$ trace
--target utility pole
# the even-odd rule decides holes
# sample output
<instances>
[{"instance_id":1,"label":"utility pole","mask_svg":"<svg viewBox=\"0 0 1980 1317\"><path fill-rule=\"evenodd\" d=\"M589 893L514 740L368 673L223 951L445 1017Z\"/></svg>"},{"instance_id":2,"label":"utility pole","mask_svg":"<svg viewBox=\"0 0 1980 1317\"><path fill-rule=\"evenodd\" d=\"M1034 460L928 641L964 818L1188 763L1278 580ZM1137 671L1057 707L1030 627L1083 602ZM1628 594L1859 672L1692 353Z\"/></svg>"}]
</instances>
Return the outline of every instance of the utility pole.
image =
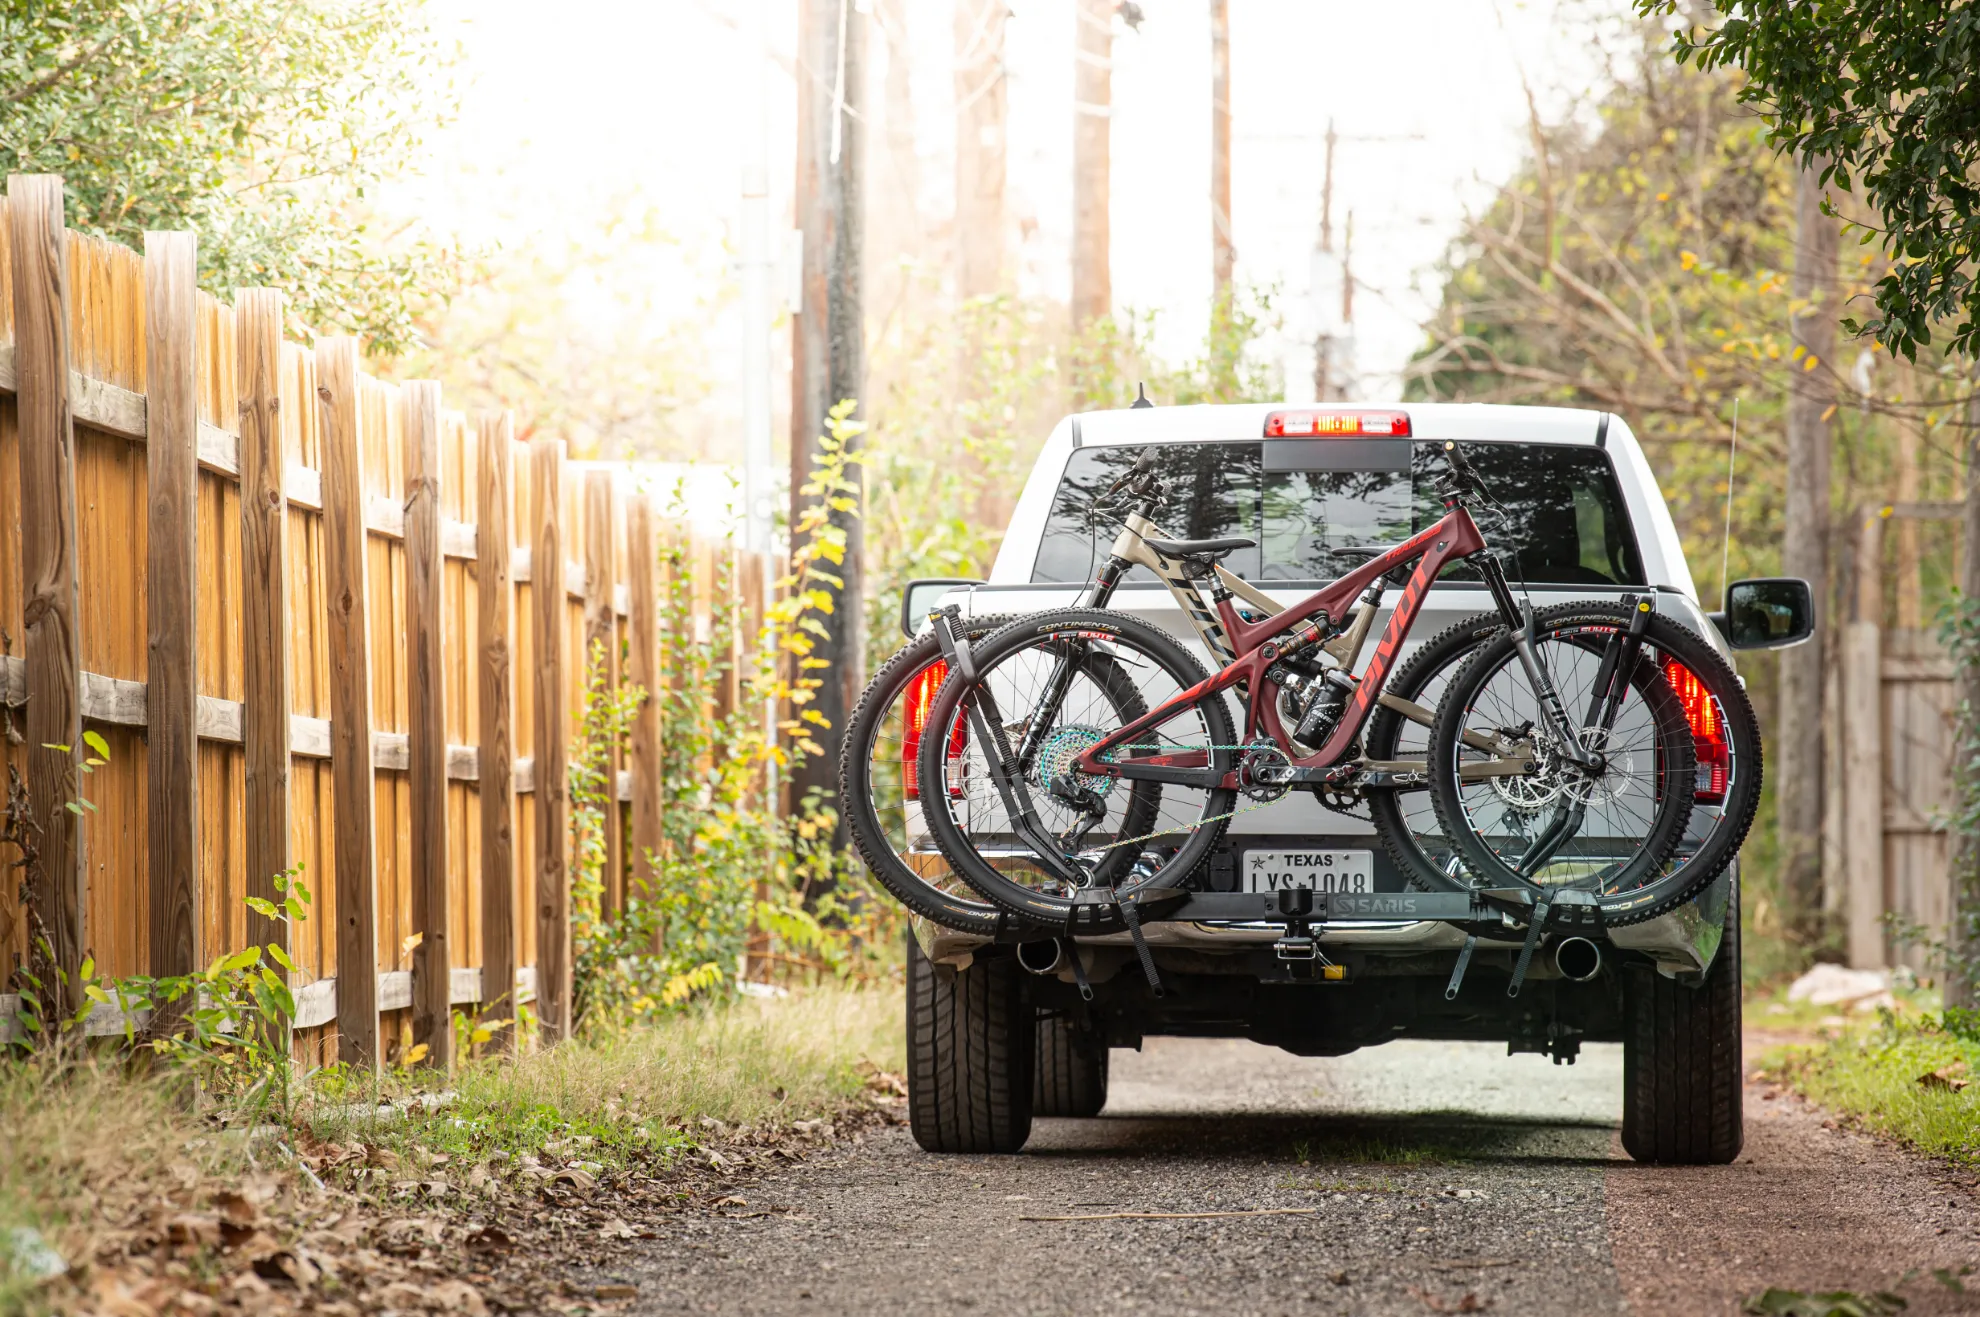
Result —
<instances>
[{"instance_id":1,"label":"utility pole","mask_svg":"<svg viewBox=\"0 0 1980 1317\"><path fill-rule=\"evenodd\" d=\"M800 490L814 470L828 410L841 400L860 399L864 384L864 331L861 303L863 101L865 13L847 0L800 0L798 70L799 95L796 203L802 238L801 304L793 318L792 439L791 512L794 527L807 500ZM837 742L863 683L862 523L856 515L839 513L832 519L846 534L846 554L838 572L843 585L828 588L833 606L814 656L829 663L812 706L827 720L826 755L811 757L790 775L792 804L815 789L828 797L836 788ZM856 482L861 474L855 464L847 472Z\"/></svg>"},{"instance_id":2,"label":"utility pole","mask_svg":"<svg viewBox=\"0 0 1980 1317\"><path fill-rule=\"evenodd\" d=\"M1111 312L1109 203L1110 199L1110 140L1113 0L1075 0L1074 169L1074 220L1071 312L1075 335Z\"/></svg>"},{"instance_id":3,"label":"utility pole","mask_svg":"<svg viewBox=\"0 0 1980 1317\"><path fill-rule=\"evenodd\" d=\"M771 261L769 242L767 140L767 0L743 0L743 102L744 164L741 173L742 395L741 402L745 545L752 553L768 555L772 537L770 299Z\"/></svg>"},{"instance_id":4,"label":"utility pole","mask_svg":"<svg viewBox=\"0 0 1980 1317\"><path fill-rule=\"evenodd\" d=\"M1827 382L1833 377L1839 227L1836 219L1821 212L1820 163L1807 161L1797 180L1797 227L1791 291L1790 333L1818 366L1791 371L1786 416L1786 476L1783 572L1808 579L1820 618L1832 604L1828 557L1833 397ZM1806 946L1819 938L1822 915L1821 848L1824 797L1822 717L1809 715L1823 707L1826 626L1819 627L1814 642L1780 651L1782 717L1776 740L1780 772L1779 831L1783 856L1783 893L1790 931ZM1860 570L1877 571L1875 564L1861 564Z\"/></svg>"},{"instance_id":5,"label":"utility pole","mask_svg":"<svg viewBox=\"0 0 1980 1317\"><path fill-rule=\"evenodd\" d=\"M1229 0L1210 0L1212 87L1211 122L1211 176L1210 181L1213 252L1213 314L1228 314L1232 293L1235 254L1231 216L1231 145Z\"/></svg>"},{"instance_id":6,"label":"utility pole","mask_svg":"<svg viewBox=\"0 0 1980 1317\"><path fill-rule=\"evenodd\" d=\"M1343 354L1337 342L1340 330L1328 304L1337 272L1334 260L1333 231L1331 208L1337 135L1334 123L1330 117L1324 140L1324 159L1319 240L1311 261L1310 274L1315 317L1318 327L1314 349L1314 385L1316 401L1338 401L1343 397L1345 371L1340 369ZM1340 276L1343 305L1349 295L1343 269Z\"/></svg>"},{"instance_id":7,"label":"utility pole","mask_svg":"<svg viewBox=\"0 0 1980 1317\"><path fill-rule=\"evenodd\" d=\"M1007 0L954 0L954 92L956 101L955 266L959 301L999 292L1004 283L1007 90L1004 54Z\"/></svg>"}]
</instances>

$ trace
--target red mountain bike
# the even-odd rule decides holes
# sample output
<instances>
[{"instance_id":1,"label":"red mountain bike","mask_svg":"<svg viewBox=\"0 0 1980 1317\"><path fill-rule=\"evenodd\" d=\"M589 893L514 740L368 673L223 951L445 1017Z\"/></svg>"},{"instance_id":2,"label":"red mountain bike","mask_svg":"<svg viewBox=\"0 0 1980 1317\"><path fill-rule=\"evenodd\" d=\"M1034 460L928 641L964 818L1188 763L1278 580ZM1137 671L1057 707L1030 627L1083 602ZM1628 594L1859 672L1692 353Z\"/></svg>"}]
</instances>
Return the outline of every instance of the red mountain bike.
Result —
<instances>
[{"instance_id":1,"label":"red mountain bike","mask_svg":"<svg viewBox=\"0 0 1980 1317\"><path fill-rule=\"evenodd\" d=\"M1414 879L1461 890L1537 930L1550 908L1579 907L1591 923L1614 925L1650 918L1686 901L1725 868L1750 826L1761 781L1757 723L1735 675L1713 647L1637 595L1536 609L1514 593L1470 511L1491 501L1457 445L1448 443L1443 518L1293 606L1264 617L1239 612L1231 577L1216 564L1249 540L1174 541L1146 536L1146 517L1162 493L1154 449L1124 479L1122 492L1139 499L1093 588L1099 601L1134 563L1150 565L1178 596L1222 667L1212 675L1175 638L1145 621L1103 608L1075 607L1019 618L981 640L967 637L953 608L935 615L948 673L927 707L916 768L922 816L950 867L988 903L1030 923L1083 934L1130 928L1182 898L1231 819L1301 789L1335 810L1371 809L1377 830ZM1385 689L1429 587L1446 564L1468 560L1487 584L1498 616L1477 629L1433 714ZM1398 811L1378 807L1403 791L1427 792L1454 859L1426 876L1418 839L1396 837ZM1730 782L1714 776L1706 827L1691 827L1701 788L1694 712L1704 700L1740 767ZM1384 712L1430 723L1427 748L1420 757L1372 758L1367 733ZM1394 614L1361 672L1356 670L1387 580L1406 574Z\"/></svg>"}]
</instances>

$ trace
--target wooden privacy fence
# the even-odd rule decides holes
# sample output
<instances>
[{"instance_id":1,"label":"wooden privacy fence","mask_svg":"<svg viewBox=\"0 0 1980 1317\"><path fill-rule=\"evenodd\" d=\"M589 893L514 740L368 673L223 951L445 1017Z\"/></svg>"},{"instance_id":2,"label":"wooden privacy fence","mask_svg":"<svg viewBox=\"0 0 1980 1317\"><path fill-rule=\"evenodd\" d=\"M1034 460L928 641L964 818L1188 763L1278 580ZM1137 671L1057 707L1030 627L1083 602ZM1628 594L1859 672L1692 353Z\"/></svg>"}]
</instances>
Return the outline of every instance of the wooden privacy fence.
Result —
<instances>
[{"instance_id":1,"label":"wooden privacy fence","mask_svg":"<svg viewBox=\"0 0 1980 1317\"><path fill-rule=\"evenodd\" d=\"M1895 916L1900 928L1940 940L1948 930L1952 905L1949 821L1954 805L1957 710L1954 662L1932 628L1886 627L1883 558L1886 522L1897 521L1956 522L1963 513L1958 503L1902 502L1867 506L1854 511L1855 586L1850 619L1841 628L1840 698L1828 703L1842 715L1831 722L1827 817L1831 834L1826 848L1837 866L1849 961L1855 967L1874 968L1904 963L1920 971L1931 970L1929 947L1917 938L1895 936L1887 916Z\"/></svg>"},{"instance_id":2,"label":"wooden privacy fence","mask_svg":"<svg viewBox=\"0 0 1980 1317\"><path fill-rule=\"evenodd\" d=\"M375 1066L407 1024L433 1064L449 1061L451 1007L473 1003L498 1016L531 997L542 1034L555 1040L571 1028L569 756L582 719L585 658L602 641L608 682L661 689L671 635L715 640L739 666L747 624L715 636L718 578L740 582L746 618L761 616L763 565L672 520L617 467L568 463L561 440L516 441L507 414L468 418L444 408L437 383L386 384L363 373L355 339L322 336L311 350L284 341L281 295L245 289L231 307L195 290L192 235L148 233L143 254L65 231L59 178L10 177L0 238L0 679L8 765L26 785L9 818L34 850L32 901L57 962L73 973L87 954L103 975L183 975L243 946L284 942L297 967L298 1026L329 1055ZM660 710L647 699L617 762L602 904L619 909L664 831ZM292 935L243 905L297 865L315 899ZM32 931L9 880L0 894L0 949L14 968L28 962ZM693 572L693 617L671 609L660 548L671 540ZM88 728L109 744L108 763L85 778L74 770ZM13 1027L18 1001L0 998L0 1031Z\"/></svg>"}]
</instances>

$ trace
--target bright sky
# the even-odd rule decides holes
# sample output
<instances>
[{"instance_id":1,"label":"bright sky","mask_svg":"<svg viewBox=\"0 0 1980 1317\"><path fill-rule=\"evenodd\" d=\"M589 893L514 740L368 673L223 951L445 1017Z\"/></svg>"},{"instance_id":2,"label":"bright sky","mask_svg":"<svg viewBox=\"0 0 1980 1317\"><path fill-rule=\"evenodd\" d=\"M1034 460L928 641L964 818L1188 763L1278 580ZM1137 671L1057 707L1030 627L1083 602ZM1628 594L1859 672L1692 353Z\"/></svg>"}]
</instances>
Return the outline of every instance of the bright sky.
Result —
<instances>
[{"instance_id":1,"label":"bright sky","mask_svg":"<svg viewBox=\"0 0 1980 1317\"><path fill-rule=\"evenodd\" d=\"M1289 394L1300 397L1311 260L1318 224L1323 134L1330 116L1343 138L1336 161L1336 233L1354 211L1359 357L1367 396L1389 393L1437 293L1433 268L1463 214L1517 167L1527 140L1522 68L1548 111L1587 89L1598 74L1584 28L1562 15L1623 10L1625 0L1380 0L1232 0L1235 232L1240 280L1278 288L1287 322ZM399 201L474 242L514 245L587 233L615 202L651 207L681 243L679 260L641 263L644 296L671 319L691 319L733 279L721 252L738 210L745 52L737 24L746 0L563 0L552 10L520 0L432 0L444 27L465 44L463 116L435 142L429 177L400 189ZM1210 287L1208 21L1205 0L1142 0L1147 22L1115 39L1112 272L1117 306L1158 311L1161 346L1179 355L1201 339ZM1010 210L1037 225L1018 256L1025 289L1066 296L1071 215L1072 0L1009 0ZM925 213L934 222L947 215L953 110L948 0L907 0ZM769 120L773 228L788 228L795 93L788 70L795 29L796 0L768 0L773 51ZM732 405L740 329L726 311L707 325L720 411ZM885 57L874 34L875 73Z\"/></svg>"}]
</instances>

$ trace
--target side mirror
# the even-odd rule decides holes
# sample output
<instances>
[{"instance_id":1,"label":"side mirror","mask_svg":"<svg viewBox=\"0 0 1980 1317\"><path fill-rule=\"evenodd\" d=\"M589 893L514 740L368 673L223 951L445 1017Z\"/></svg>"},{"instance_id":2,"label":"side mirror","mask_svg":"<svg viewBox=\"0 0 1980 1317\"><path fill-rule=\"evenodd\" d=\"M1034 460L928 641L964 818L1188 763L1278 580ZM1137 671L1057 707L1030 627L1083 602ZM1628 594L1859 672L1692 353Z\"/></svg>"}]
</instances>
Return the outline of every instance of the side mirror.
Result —
<instances>
[{"instance_id":1,"label":"side mirror","mask_svg":"<svg viewBox=\"0 0 1980 1317\"><path fill-rule=\"evenodd\" d=\"M944 596L958 589L983 584L980 580L960 578L923 578L909 581L903 590L900 624L905 637L912 640L926 623L928 613L933 610Z\"/></svg>"},{"instance_id":2,"label":"side mirror","mask_svg":"<svg viewBox=\"0 0 1980 1317\"><path fill-rule=\"evenodd\" d=\"M1815 621L1814 605L1809 584L1800 578L1753 578L1732 582L1727 589L1725 612L1711 617L1734 650L1774 649L1788 647L1806 641L1813 633Z\"/></svg>"}]
</instances>

